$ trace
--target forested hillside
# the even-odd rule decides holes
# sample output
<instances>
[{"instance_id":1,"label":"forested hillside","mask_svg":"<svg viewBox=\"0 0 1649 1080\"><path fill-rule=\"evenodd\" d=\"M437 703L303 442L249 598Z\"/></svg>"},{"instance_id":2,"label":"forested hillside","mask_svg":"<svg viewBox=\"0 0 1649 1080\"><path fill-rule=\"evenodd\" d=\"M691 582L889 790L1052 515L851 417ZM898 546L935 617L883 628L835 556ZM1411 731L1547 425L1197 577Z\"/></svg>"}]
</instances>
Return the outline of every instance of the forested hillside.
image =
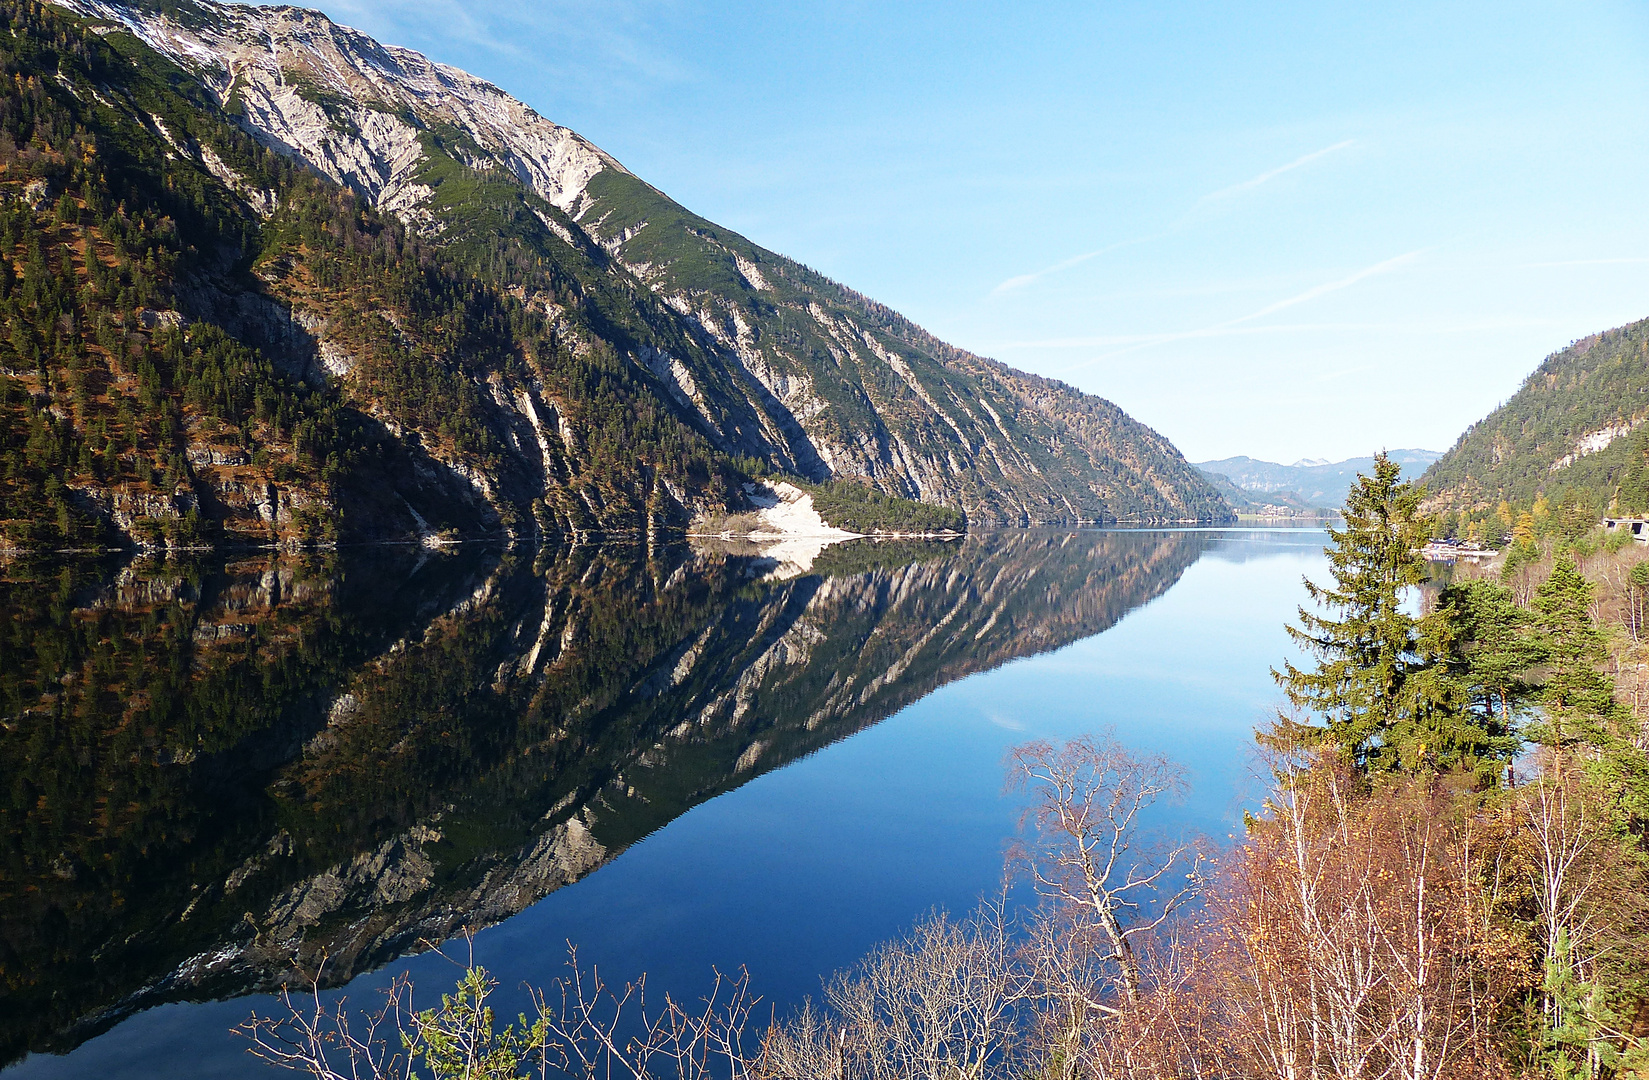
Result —
<instances>
[{"instance_id":1,"label":"forested hillside","mask_svg":"<svg viewBox=\"0 0 1649 1080\"><path fill-rule=\"evenodd\" d=\"M468 270L462 252L431 244L350 192L258 144L193 80L127 33L96 33L60 10L0 3L0 71L0 274L0 519L8 545L38 548L99 545L122 539L190 543L222 538L286 542L460 531L520 534L537 524L562 531L686 522L697 506L737 499L738 466L656 398L643 375L608 351L574 348L516 295Z\"/></svg>"},{"instance_id":2,"label":"forested hillside","mask_svg":"<svg viewBox=\"0 0 1649 1080\"><path fill-rule=\"evenodd\" d=\"M112 295L105 316L163 357L168 333L203 339L211 325L268 373L269 394L287 394L320 417L304 432L262 428L253 413L206 417L162 362L157 393L175 400L174 428L140 436L159 480L79 468L80 443L30 458L32 502L7 502L13 542L33 546L137 535L295 539L335 536L562 533L683 526L697 515L739 503L744 479L769 470L824 484L849 478L885 494L961 511L971 523L1215 520L1229 509L1166 440L1106 401L947 346L883 306L686 211L586 141L476 77L369 39L310 10L182 2L156 5L64 0L59 8L18 8L10 71L28 80L59 130L124 147L120 161L99 156L89 194L180 230L178 261L156 267L147 299ZM104 439L86 426L120 405L95 386L91 413L66 410L55 395L68 370L12 364L17 424L43 409L81 442ZM26 120L12 123L13 143L55 146L63 188L85 184L80 158ZM117 364L92 346L98 312L80 300L81 364ZM12 167L0 182L17 188L45 174ZM24 315L46 348L50 311ZM143 201L114 194L121 185L153 192ZM20 239L15 276L29 277ZM103 221L81 225L101 244ZM58 273L49 242L43 274Z\"/></svg>"},{"instance_id":3,"label":"forested hillside","mask_svg":"<svg viewBox=\"0 0 1649 1080\"><path fill-rule=\"evenodd\" d=\"M1520 514L1536 509L1575 518L1576 528L1589 528L1606 512L1625 514L1649 512L1649 409L1649 319L1581 339L1546 358L1510 400L1465 432L1455 446L1424 475L1429 509L1444 516L1447 526L1457 532L1494 536L1511 532Z\"/></svg>"}]
</instances>

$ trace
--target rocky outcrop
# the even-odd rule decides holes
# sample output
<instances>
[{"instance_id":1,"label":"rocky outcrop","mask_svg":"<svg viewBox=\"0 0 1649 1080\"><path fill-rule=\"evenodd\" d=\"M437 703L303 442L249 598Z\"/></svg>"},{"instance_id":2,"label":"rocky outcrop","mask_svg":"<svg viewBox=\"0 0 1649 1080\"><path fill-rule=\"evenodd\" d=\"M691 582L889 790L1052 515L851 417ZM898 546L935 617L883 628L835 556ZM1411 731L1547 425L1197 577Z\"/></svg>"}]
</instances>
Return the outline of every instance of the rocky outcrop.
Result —
<instances>
[{"instance_id":1,"label":"rocky outcrop","mask_svg":"<svg viewBox=\"0 0 1649 1080\"><path fill-rule=\"evenodd\" d=\"M456 128L475 141L465 151L466 165L500 164L561 210L576 204L591 176L619 164L571 131L547 120L488 82L403 48L383 45L316 12L300 8L202 4L193 18L170 18L140 5L91 0L68 0L63 5L81 14L127 25L149 45L197 72L209 87L273 145L307 161L332 179L360 191L385 208L420 220L432 190L416 178L424 164L423 131L436 123Z\"/></svg>"}]
</instances>

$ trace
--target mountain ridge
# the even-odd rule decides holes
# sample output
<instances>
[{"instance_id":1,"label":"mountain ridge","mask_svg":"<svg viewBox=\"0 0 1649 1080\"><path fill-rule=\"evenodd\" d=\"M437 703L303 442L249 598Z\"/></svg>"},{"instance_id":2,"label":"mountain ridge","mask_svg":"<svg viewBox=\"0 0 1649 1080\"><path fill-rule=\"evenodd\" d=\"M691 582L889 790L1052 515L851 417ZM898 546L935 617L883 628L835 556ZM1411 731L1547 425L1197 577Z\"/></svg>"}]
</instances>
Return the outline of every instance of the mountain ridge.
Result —
<instances>
[{"instance_id":1,"label":"mountain ridge","mask_svg":"<svg viewBox=\"0 0 1649 1080\"><path fill-rule=\"evenodd\" d=\"M381 44L314 11L207 3L119 4L103 0L57 0L59 7L92 20L104 36L125 29L194 75L230 117L266 147L307 164L471 263L497 265L504 288L549 326L554 341L575 353L609 352L718 451L812 480L855 478L890 494L959 508L978 524L1217 520L1230 510L1166 439L1109 402L945 344L890 309L684 209L575 132L555 124L487 82L407 50ZM540 400L530 410L499 401L495 426L542 442L542 426L528 412L565 414ZM267 222L269 198L245 177L200 153L198 159ZM350 350L333 340L326 312L309 312L332 378L351 379ZM577 504L545 511L560 529L579 528Z\"/></svg>"},{"instance_id":2,"label":"mountain ridge","mask_svg":"<svg viewBox=\"0 0 1649 1080\"><path fill-rule=\"evenodd\" d=\"M1194 467L1206 474L1222 476L1241 491L1260 494L1291 494L1309 506L1320 508L1337 508L1342 504L1346 493L1359 473L1369 474L1374 460L1371 455L1332 463L1322 459L1305 459L1286 465L1240 456L1196 463ZM1417 449L1399 449L1386 452L1388 457L1412 473L1415 466L1429 466L1442 456L1439 452Z\"/></svg>"}]
</instances>

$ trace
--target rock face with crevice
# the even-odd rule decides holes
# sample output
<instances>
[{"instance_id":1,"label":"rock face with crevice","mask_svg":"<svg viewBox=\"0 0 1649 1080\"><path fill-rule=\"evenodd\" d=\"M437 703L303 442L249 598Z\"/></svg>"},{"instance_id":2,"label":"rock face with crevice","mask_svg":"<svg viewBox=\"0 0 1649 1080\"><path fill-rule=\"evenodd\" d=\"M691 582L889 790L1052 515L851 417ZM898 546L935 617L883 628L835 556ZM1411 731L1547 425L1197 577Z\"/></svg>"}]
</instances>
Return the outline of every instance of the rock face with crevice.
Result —
<instances>
[{"instance_id":1,"label":"rock face with crevice","mask_svg":"<svg viewBox=\"0 0 1649 1080\"><path fill-rule=\"evenodd\" d=\"M630 361L664 403L726 453L755 457L807 479L858 478L889 494L962 509L975 524L1213 520L1230 514L1223 500L1166 439L1107 401L952 347L886 307L680 207L575 132L549 121L488 82L405 49L385 46L312 10L191 2L152 5L106 0L57 0L62 6L133 33L200 79L231 115L270 149L301 160L422 232L450 243L518 244L586 288L578 313L548 291L520 297L551 321L569 349L610 350ZM322 349L319 364L334 377L349 377L348 356ZM242 191L255 210L268 213L259 192Z\"/></svg>"}]
</instances>

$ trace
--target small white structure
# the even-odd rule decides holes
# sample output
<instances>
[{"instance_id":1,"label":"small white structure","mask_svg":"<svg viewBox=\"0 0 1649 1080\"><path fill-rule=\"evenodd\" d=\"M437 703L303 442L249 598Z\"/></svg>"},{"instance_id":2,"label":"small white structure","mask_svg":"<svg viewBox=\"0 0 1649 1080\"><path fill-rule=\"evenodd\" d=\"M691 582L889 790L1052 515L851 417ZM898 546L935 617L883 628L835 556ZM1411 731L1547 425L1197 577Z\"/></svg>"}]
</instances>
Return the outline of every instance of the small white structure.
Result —
<instances>
[{"instance_id":1,"label":"small white structure","mask_svg":"<svg viewBox=\"0 0 1649 1080\"><path fill-rule=\"evenodd\" d=\"M1478 562L1494 558L1500 553L1495 550L1485 549L1473 541L1434 538L1418 552L1427 561L1443 563L1454 563L1459 561Z\"/></svg>"},{"instance_id":2,"label":"small white structure","mask_svg":"<svg viewBox=\"0 0 1649 1080\"><path fill-rule=\"evenodd\" d=\"M1649 519L1641 517L1627 517L1623 518L1604 518L1602 523L1605 530L1609 532L1628 530L1637 543L1649 544Z\"/></svg>"}]
</instances>

